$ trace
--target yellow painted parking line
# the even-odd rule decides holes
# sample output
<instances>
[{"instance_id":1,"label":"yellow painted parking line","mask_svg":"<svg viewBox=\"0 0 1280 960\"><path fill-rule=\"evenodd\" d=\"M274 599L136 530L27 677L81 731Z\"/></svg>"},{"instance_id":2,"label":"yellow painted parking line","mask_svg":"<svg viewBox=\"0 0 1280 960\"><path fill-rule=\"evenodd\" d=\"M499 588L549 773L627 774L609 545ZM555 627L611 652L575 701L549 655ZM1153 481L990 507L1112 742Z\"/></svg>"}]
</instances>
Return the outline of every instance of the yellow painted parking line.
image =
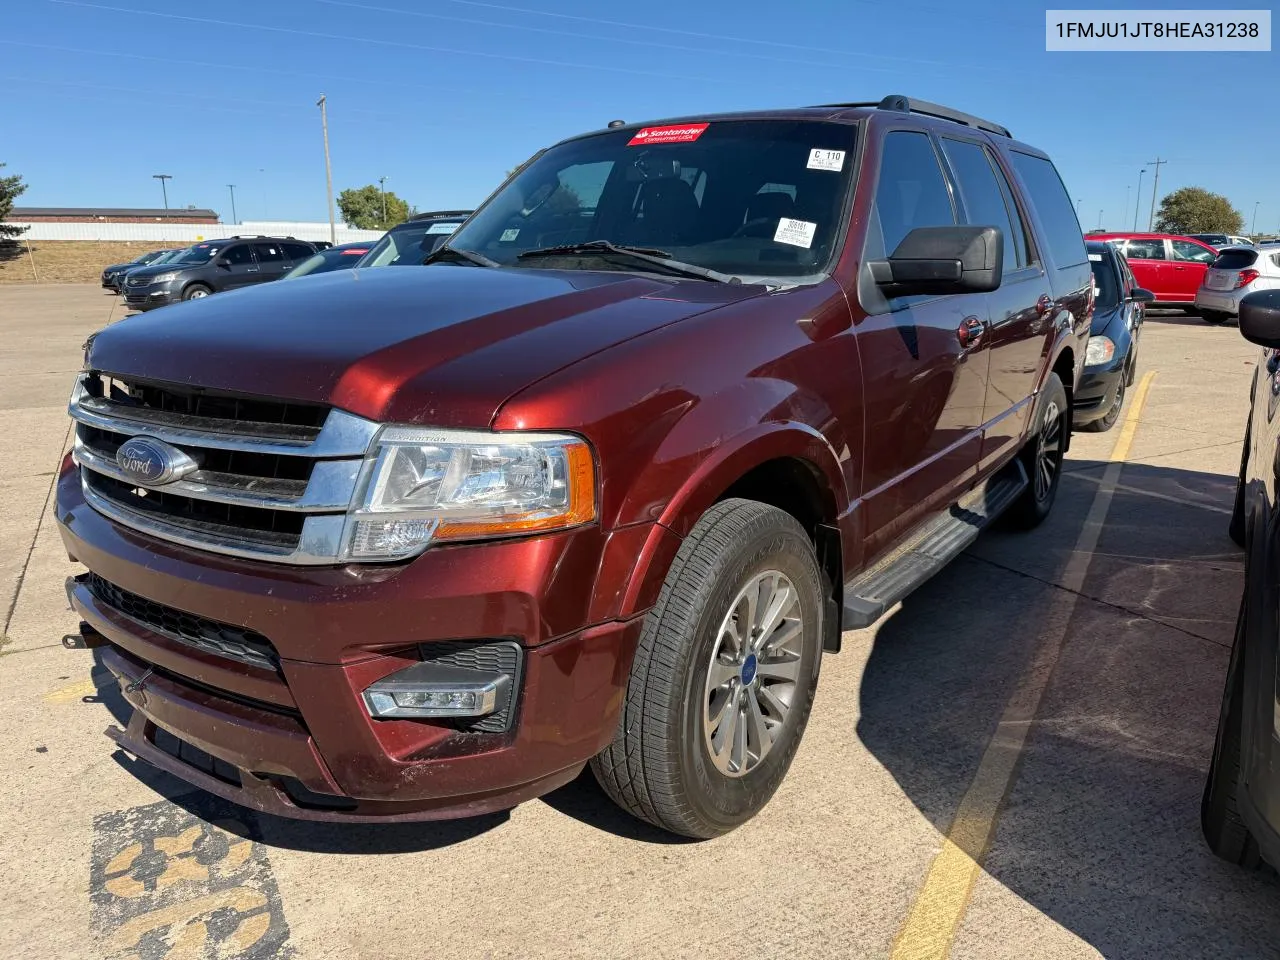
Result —
<instances>
[{"instance_id":1,"label":"yellow painted parking line","mask_svg":"<svg viewBox=\"0 0 1280 960\"><path fill-rule=\"evenodd\" d=\"M91 680L80 681L52 691L44 696L43 700L48 703L55 704L64 704L79 701L85 697L94 696L99 690L116 682L114 677L108 677L98 682Z\"/></svg>"},{"instance_id":2,"label":"yellow painted parking line","mask_svg":"<svg viewBox=\"0 0 1280 960\"><path fill-rule=\"evenodd\" d=\"M1094 552L1155 375L1152 370L1143 376L1110 454L1109 463L1092 502L1061 581L1062 590L1054 590L1044 622L1053 626L1051 634L1043 638L1001 717L995 733L982 756L976 774L962 800L941 849L932 862L919 893L895 939L891 960L943 960L948 956L967 907L984 858L996 828L1003 801L1013 786L1018 760L1065 641L1067 627Z\"/></svg>"}]
</instances>

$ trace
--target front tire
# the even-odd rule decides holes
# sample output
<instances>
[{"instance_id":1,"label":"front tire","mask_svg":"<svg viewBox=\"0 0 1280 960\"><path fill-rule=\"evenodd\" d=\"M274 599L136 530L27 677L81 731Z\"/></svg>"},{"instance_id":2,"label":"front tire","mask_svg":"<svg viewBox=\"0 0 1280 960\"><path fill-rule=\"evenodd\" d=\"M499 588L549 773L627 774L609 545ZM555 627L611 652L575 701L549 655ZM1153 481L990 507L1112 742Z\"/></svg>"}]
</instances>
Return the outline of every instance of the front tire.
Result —
<instances>
[{"instance_id":1,"label":"front tire","mask_svg":"<svg viewBox=\"0 0 1280 960\"><path fill-rule=\"evenodd\" d=\"M614 741L591 761L594 775L612 799L632 815L673 833L702 840L727 833L759 812L775 792L790 765L807 723L820 670L824 583L812 543L801 525L785 511L754 501L731 499L715 505L700 519L679 550L654 608L648 615L631 670L626 699Z\"/></svg>"},{"instance_id":2,"label":"front tire","mask_svg":"<svg viewBox=\"0 0 1280 960\"><path fill-rule=\"evenodd\" d=\"M1064 386L1056 373L1050 372L1042 390L1033 422L1034 432L1020 454L1029 479L1028 486L1010 508L1009 517L1014 525L1023 529L1035 528L1046 519L1055 501L1060 481L1071 424L1071 415Z\"/></svg>"},{"instance_id":3,"label":"front tire","mask_svg":"<svg viewBox=\"0 0 1280 960\"><path fill-rule=\"evenodd\" d=\"M1129 375L1127 369L1121 375L1113 402L1107 413L1103 417L1085 424L1082 429L1092 432L1105 432L1111 429L1119 419L1126 394Z\"/></svg>"},{"instance_id":4,"label":"front tire","mask_svg":"<svg viewBox=\"0 0 1280 960\"><path fill-rule=\"evenodd\" d=\"M210 288L204 284L194 283L187 287L182 294L182 298L184 301L203 298L208 296L213 292Z\"/></svg>"}]
</instances>

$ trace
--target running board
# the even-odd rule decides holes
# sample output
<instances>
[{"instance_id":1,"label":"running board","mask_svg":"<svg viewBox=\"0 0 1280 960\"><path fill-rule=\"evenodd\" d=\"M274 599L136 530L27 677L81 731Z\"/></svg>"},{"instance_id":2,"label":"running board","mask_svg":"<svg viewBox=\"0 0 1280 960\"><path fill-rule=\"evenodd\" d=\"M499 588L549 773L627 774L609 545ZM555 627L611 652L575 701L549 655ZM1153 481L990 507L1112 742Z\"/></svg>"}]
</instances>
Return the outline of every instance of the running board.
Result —
<instances>
[{"instance_id":1,"label":"running board","mask_svg":"<svg viewBox=\"0 0 1280 960\"><path fill-rule=\"evenodd\" d=\"M945 566L976 539L980 531L1015 501L1030 483L1020 457L1008 468L967 494L956 505L925 522L911 537L872 567L844 585L843 630L860 629L872 625L891 608Z\"/></svg>"}]
</instances>

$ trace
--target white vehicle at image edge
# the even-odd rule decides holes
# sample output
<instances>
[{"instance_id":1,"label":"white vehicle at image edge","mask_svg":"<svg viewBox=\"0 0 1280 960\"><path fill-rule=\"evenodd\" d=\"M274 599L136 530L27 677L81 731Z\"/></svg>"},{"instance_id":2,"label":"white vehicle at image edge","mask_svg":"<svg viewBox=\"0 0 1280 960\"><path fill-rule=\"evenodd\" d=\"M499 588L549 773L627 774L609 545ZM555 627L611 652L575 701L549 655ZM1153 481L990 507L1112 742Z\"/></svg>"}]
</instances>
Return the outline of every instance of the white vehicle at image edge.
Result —
<instances>
[{"instance_id":1,"label":"white vehicle at image edge","mask_svg":"<svg viewBox=\"0 0 1280 960\"><path fill-rule=\"evenodd\" d=\"M1197 310L1206 322L1216 324L1238 317L1240 302L1246 295L1259 291L1280 288L1280 248L1266 248L1234 247L1222 250L1205 274L1194 301Z\"/></svg>"}]
</instances>

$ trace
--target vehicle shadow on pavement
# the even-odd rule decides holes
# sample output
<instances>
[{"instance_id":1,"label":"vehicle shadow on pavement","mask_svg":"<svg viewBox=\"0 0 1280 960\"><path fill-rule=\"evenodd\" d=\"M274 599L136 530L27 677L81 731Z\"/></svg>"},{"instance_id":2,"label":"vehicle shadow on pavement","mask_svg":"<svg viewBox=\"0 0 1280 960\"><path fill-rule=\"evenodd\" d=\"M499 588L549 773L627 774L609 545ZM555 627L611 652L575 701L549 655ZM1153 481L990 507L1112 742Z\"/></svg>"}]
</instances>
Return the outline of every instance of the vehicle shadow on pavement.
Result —
<instances>
[{"instance_id":1,"label":"vehicle shadow on pavement","mask_svg":"<svg viewBox=\"0 0 1280 960\"><path fill-rule=\"evenodd\" d=\"M1010 906L1009 891L1110 958L1272 957L1280 940L1280 884L1271 870L1249 873L1215 859L1202 840L1198 817L1243 579L1243 555L1226 536L1234 478L1140 464L1126 465L1079 595L1072 601L1061 580L1107 463L1072 460L1051 519L1031 534L998 529L987 533L949 569L911 596L878 630L861 683L858 736L941 834L947 832L1001 715L1033 656L1065 638L999 818L968 913L956 940L956 956L1002 957L1029 939L1018 923L1052 926Z\"/></svg>"},{"instance_id":2,"label":"vehicle shadow on pavement","mask_svg":"<svg viewBox=\"0 0 1280 960\"><path fill-rule=\"evenodd\" d=\"M1205 322L1197 312L1187 313L1175 308L1167 310L1154 310L1150 309L1146 312L1144 322L1181 326L1204 327L1214 326ZM1235 326L1234 321L1230 321L1224 325Z\"/></svg>"},{"instance_id":3,"label":"vehicle shadow on pavement","mask_svg":"<svg viewBox=\"0 0 1280 960\"><path fill-rule=\"evenodd\" d=\"M506 811L465 819L408 823L332 823L289 819L240 808L239 818L249 824L256 837L266 846L306 852L378 854L421 852L445 848L481 835L507 822L511 814ZM211 795L117 748L111 756L118 765L161 796L201 820L210 804L226 805ZM85 700L101 703L121 727L126 727L133 710L95 651L95 662L90 678L98 687L96 695Z\"/></svg>"}]
</instances>

